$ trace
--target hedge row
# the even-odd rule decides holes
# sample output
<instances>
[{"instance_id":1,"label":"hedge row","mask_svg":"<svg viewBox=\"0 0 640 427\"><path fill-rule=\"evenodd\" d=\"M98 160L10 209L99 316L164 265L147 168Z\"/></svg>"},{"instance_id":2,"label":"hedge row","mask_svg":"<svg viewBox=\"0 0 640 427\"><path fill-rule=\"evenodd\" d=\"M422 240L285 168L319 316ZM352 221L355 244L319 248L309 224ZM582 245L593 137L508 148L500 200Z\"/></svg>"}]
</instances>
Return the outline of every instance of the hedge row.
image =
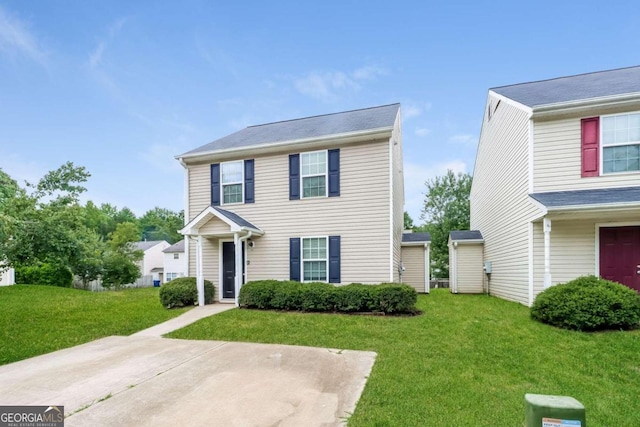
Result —
<instances>
[{"instance_id":1,"label":"hedge row","mask_svg":"<svg viewBox=\"0 0 640 427\"><path fill-rule=\"evenodd\" d=\"M593 276L583 276L566 283L550 287L538 295L531 309L531 317L535 320L565 329L592 331L612 329L632 329L640 326L640 297L637 292L623 285Z\"/></svg>"},{"instance_id":2,"label":"hedge row","mask_svg":"<svg viewBox=\"0 0 640 427\"><path fill-rule=\"evenodd\" d=\"M17 284L28 284L45 285L63 287L72 287L73 277L71 272L67 267L54 264L44 263L36 266L32 266L16 267L15 272L15 280Z\"/></svg>"},{"instance_id":3,"label":"hedge row","mask_svg":"<svg viewBox=\"0 0 640 427\"><path fill-rule=\"evenodd\" d=\"M174 279L162 285L159 294L160 300L162 305L168 308L187 306L196 304L198 300L196 277L183 277ZM211 281L205 280L204 282L205 304L209 304L214 302L215 289Z\"/></svg>"},{"instance_id":4,"label":"hedge row","mask_svg":"<svg viewBox=\"0 0 640 427\"><path fill-rule=\"evenodd\" d=\"M402 284L385 283L378 285L351 284L343 286L336 286L325 283L302 283L294 281L260 280L247 283L242 286L239 296L239 306L247 308L323 312L372 312L395 313L411 313L416 311L417 293L413 287Z\"/></svg>"}]
</instances>

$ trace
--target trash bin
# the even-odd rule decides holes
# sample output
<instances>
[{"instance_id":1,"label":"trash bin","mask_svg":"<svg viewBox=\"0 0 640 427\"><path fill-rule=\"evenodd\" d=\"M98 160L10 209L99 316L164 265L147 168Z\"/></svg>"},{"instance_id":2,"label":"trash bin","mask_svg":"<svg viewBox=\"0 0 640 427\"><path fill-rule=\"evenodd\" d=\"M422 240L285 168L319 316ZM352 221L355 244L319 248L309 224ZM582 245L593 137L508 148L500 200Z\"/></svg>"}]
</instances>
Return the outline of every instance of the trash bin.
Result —
<instances>
[{"instance_id":1,"label":"trash bin","mask_svg":"<svg viewBox=\"0 0 640 427\"><path fill-rule=\"evenodd\" d=\"M156 287L160 287L160 280L153 280L153 286Z\"/></svg>"},{"instance_id":2,"label":"trash bin","mask_svg":"<svg viewBox=\"0 0 640 427\"><path fill-rule=\"evenodd\" d=\"M586 427L586 418L584 406L578 401L572 397L566 396L558 396L531 394L525 394L526 416L526 427Z\"/></svg>"}]
</instances>

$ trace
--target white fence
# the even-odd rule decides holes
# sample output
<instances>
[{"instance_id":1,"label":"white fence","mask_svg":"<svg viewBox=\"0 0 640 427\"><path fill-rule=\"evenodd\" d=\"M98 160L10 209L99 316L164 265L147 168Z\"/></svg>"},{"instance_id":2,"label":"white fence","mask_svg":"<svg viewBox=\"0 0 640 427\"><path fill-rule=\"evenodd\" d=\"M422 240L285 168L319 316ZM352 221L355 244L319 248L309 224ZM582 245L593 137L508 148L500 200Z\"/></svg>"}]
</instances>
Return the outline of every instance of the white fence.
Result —
<instances>
[{"instance_id":1,"label":"white fence","mask_svg":"<svg viewBox=\"0 0 640 427\"><path fill-rule=\"evenodd\" d=\"M76 276L74 279L73 287L77 289L84 289L96 292L104 291L109 289L102 286L100 280L92 281L88 283L86 289L81 281ZM138 279L132 284L123 285L123 288L136 288L153 287L153 275L145 275Z\"/></svg>"}]
</instances>

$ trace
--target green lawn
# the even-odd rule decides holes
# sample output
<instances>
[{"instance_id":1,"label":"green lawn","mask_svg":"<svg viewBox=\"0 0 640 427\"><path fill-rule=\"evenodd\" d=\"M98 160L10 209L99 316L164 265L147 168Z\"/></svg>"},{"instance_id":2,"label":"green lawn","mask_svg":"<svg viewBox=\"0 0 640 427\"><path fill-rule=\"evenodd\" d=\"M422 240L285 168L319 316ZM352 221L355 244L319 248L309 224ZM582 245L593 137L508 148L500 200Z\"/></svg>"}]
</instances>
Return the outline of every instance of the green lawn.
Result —
<instances>
[{"instance_id":1,"label":"green lawn","mask_svg":"<svg viewBox=\"0 0 640 427\"><path fill-rule=\"evenodd\" d=\"M487 296L451 295L445 290L437 290L430 295L419 297L418 305L425 315L414 317L382 317L266 312L246 310L233 310L199 321L168 336L178 338L260 342L377 351L378 357L361 399L349 422L349 426L492 426L522 426L524 422L524 393L571 395L586 405L589 426L640 426L640 331L587 334L560 330L533 322L526 307Z\"/></svg>"},{"instance_id":2,"label":"green lawn","mask_svg":"<svg viewBox=\"0 0 640 427\"><path fill-rule=\"evenodd\" d=\"M48 286L16 285L0 287L0 365L87 342L110 335L127 335L162 322L183 313L185 309L167 310L159 302L159 288L128 289L116 292L93 292Z\"/></svg>"}]
</instances>

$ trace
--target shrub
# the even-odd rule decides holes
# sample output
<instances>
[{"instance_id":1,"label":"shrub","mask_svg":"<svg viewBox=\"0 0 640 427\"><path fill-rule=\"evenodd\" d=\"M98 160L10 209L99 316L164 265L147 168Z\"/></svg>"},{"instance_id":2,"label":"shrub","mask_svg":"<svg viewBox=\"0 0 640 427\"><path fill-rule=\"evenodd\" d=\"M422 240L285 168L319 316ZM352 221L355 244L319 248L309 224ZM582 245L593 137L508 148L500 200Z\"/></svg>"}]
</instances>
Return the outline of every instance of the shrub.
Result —
<instances>
[{"instance_id":1,"label":"shrub","mask_svg":"<svg viewBox=\"0 0 640 427\"><path fill-rule=\"evenodd\" d=\"M325 312L329 311L354 312L381 311L385 313L399 313L414 312L417 295L414 289L408 285L390 284L374 285L352 284L339 287L326 283L303 283L292 281L263 280L246 283L240 290L239 303L241 307L261 309L292 310Z\"/></svg>"},{"instance_id":2,"label":"shrub","mask_svg":"<svg viewBox=\"0 0 640 427\"><path fill-rule=\"evenodd\" d=\"M557 285L547 289L538 295L531 309L531 317L535 320L565 329L585 331L591 331L611 329L627 329L638 327L640 323L640 297L635 291L620 284L592 276L583 276L566 283Z\"/></svg>"},{"instance_id":3,"label":"shrub","mask_svg":"<svg viewBox=\"0 0 640 427\"><path fill-rule=\"evenodd\" d=\"M17 267L15 270L16 283L21 284L28 284L45 285L63 287L72 287L73 276L70 270L66 267L62 265L46 263L37 265Z\"/></svg>"},{"instance_id":4,"label":"shrub","mask_svg":"<svg viewBox=\"0 0 640 427\"><path fill-rule=\"evenodd\" d=\"M160 300L163 306L169 308L193 305L197 303L198 299L197 285L195 277L184 277L175 279L163 285L160 289ZM214 300L215 290L211 281L204 280L204 288L205 304L211 304Z\"/></svg>"}]
</instances>

